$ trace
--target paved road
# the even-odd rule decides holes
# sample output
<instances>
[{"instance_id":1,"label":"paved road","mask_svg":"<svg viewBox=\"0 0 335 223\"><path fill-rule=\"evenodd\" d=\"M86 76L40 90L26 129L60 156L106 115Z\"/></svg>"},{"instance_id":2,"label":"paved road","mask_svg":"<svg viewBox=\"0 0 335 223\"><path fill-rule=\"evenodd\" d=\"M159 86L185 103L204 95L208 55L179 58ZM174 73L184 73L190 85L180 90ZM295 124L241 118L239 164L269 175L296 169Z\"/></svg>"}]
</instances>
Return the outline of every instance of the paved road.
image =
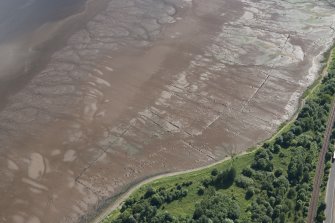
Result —
<instances>
[{"instance_id":1,"label":"paved road","mask_svg":"<svg viewBox=\"0 0 335 223\"><path fill-rule=\"evenodd\" d=\"M326 197L326 201L327 205L325 213L326 217L326 221L325 219L324 223L335 223L335 165L333 162L332 166L329 179L328 181Z\"/></svg>"}]
</instances>

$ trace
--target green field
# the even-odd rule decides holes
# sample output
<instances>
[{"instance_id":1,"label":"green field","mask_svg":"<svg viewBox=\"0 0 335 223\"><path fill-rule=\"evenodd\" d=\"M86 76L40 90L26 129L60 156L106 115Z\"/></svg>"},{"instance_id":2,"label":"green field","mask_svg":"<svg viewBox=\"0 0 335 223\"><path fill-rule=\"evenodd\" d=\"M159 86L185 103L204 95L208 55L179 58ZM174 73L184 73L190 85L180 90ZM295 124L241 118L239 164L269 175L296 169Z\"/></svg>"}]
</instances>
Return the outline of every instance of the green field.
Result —
<instances>
[{"instance_id":1,"label":"green field","mask_svg":"<svg viewBox=\"0 0 335 223\"><path fill-rule=\"evenodd\" d=\"M270 139L260 147L253 150L247 154L236 156L215 166L201 170L176 176L163 178L147 184L141 187L126 200L121 209L113 212L102 223L163 222L248 222L303 222L306 217L312 188L312 184L319 153L321 146L326 123L333 100L335 91L335 63L333 50L330 57L327 75L323 78L318 80L304 95L303 106L298 112L294 119L287 123ZM323 209L319 210L316 222L323 222ZM331 151L327 155L327 161L330 161Z\"/></svg>"}]
</instances>

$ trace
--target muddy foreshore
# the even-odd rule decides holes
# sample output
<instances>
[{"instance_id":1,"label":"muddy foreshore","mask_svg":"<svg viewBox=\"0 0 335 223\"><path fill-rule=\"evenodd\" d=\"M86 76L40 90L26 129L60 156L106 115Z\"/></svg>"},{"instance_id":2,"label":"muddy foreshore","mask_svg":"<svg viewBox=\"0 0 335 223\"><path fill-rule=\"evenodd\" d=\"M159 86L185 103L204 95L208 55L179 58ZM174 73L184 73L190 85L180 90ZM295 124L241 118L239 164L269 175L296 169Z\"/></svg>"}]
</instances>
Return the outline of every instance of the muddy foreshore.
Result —
<instances>
[{"instance_id":1,"label":"muddy foreshore","mask_svg":"<svg viewBox=\"0 0 335 223\"><path fill-rule=\"evenodd\" d=\"M32 73L16 90L7 94L3 108L0 112L0 190L1 194L0 213L2 222L28 223L85 221L85 216L132 184L153 175L190 169L213 163L229 155L242 152L272 135L280 124L292 116L298 105L299 98L316 77L324 51L332 44L334 36L333 22L335 18L334 8L326 2L300 1L207 0L106 0L101 3L97 0L90 2L87 9L81 15L75 28L66 35L40 69ZM44 33L61 34L58 24L40 28L39 38Z\"/></svg>"},{"instance_id":2,"label":"muddy foreshore","mask_svg":"<svg viewBox=\"0 0 335 223\"><path fill-rule=\"evenodd\" d=\"M36 24L36 27L28 22L27 27L31 26L32 30L28 31L22 24L14 29L24 30L11 33L9 29L9 34L1 34L5 36L0 41L0 111L7 106L9 96L17 93L29 83L34 76L43 70L50 60L53 53L64 46L67 42L68 38L72 35L74 31L82 29L88 21L92 19L99 12L104 9L109 0L82 0L84 3L78 5L63 15L59 15L58 19L43 21L41 18L40 24ZM0 30L5 33L7 30ZM35 4L32 0L31 4ZM58 11L63 11L59 9Z\"/></svg>"},{"instance_id":3,"label":"muddy foreshore","mask_svg":"<svg viewBox=\"0 0 335 223\"><path fill-rule=\"evenodd\" d=\"M233 156L228 156L223 159L205 166L200 167L177 172L171 172L163 173L153 176L148 176L142 180L134 182L126 187L124 187L122 192L117 195L111 197L100 203L96 206L95 210L81 217L84 222L96 223L100 223L104 220L108 218L109 215L113 215L115 211L121 208L124 202L138 190L145 185L150 184L161 179L168 178L174 176L183 176L184 174L193 173L206 169L208 169L225 162L231 159ZM316 79L314 82L305 92L300 98L300 103L294 115L287 120L287 122L281 124L277 132L268 139L266 139L254 147L244 152L234 155L238 156L242 156L248 154L256 152L258 147L264 144L267 141L274 139L276 135L281 133L289 125L296 119L298 115L305 103L305 99L309 96L306 91L315 89L320 83L325 75L327 75L328 67L330 63L332 58L330 54L335 45L333 44L323 55L324 59L328 58L327 64L323 61L318 63L316 67L320 67L319 71L318 71L320 78Z\"/></svg>"}]
</instances>

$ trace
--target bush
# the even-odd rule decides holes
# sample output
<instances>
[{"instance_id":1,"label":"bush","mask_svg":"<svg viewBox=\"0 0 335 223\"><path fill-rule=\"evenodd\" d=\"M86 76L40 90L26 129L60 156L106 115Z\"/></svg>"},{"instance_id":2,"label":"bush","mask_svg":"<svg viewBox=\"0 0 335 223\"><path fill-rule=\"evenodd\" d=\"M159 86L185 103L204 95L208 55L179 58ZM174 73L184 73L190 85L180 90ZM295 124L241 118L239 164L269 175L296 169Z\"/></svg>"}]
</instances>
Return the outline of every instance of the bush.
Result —
<instances>
[{"instance_id":1,"label":"bush","mask_svg":"<svg viewBox=\"0 0 335 223\"><path fill-rule=\"evenodd\" d=\"M253 179L250 178L242 175L238 177L235 180L235 182L237 186L242 188L246 188L254 184L254 183Z\"/></svg>"},{"instance_id":2,"label":"bush","mask_svg":"<svg viewBox=\"0 0 335 223\"><path fill-rule=\"evenodd\" d=\"M255 189L252 187L248 187L248 188L245 195L245 199L247 199L248 200L252 198L252 197L255 193Z\"/></svg>"},{"instance_id":3,"label":"bush","mask_svg":"<svg viewBox=\"0 0 335 223\"><path fill-rule=\"evenodd\" d=\"M277 178L281 176L283 172L283 170L281 169L277 169L274 173L274 174Z\"/></svg>"},{"instance_id":4,"label":"bush","mask_svg":"<svg viewBox=\"0 0 335 223\"><path fill-rule=\"evenodd\" d=\"M212 170L211 173L212 176L217 176L219 172L218 171L216 168Z\"/></svg>"},{"instance_id":5,"label":"bush","mask_svg":"<svg viewBox=\"0 0 335 223\"><path fill-rule=\"evenodd\" d=\"M305 165L304 160L301 153L295 153L292 157L290 162L288 166L288 171L287 169L288 177L289 181L294 185L298 183L299 183L303 176L304 166Z\"/></svg>"},{"instance_id":6,"label":"bush","mask_svg":"<svg viewBox=\"0 0 335 223\"><path fill-rule=\"evenodd\" d=\"M242 174L247 177L252 177L252 176L254 172L250 167L247 167L242 170Z\"/></svg>"},{"instance_id":7,"label":"bush","mask_svg":"<svg viewBox=\"0 0 335 223\"><path fill-rule=\"evenodd\" d=\"M233 167L230 168L230 169L222 171L222 172L217 175L214 179L214 186L221 188L223 188L228 187L232 185L236 176L236 169Z\"/></svg>"},{"instance_id":8,"label":"bush","mask_svg":"<svg viewBox=\"0 0 335 223\"><path fill-rule=\"evenodd\" d=\"M163 203L163 198L160 196L156 194L152 196L151 201L150 200L151 205L158 207L160 207Z\"/></svg>"},{"instance_id":9,"label":"bush","mask_svg":"<svg viewBox=\"0 0 335 223\"><path fill-rule=\"evenodd\" d=\"M183 181L182 186L187 187L191 186L193 183L192 181L186 181L188 182L184 182Z\"/></svg>"},{"instance_id":10,"label":"bush","mask_svg":"<svg viewBox=\"0 0 335 223\"><path fill-rule=\"evenodd\" d=\"M281 148L282 147L278 144L275 144L274 147L273 151L276 155L277 154L280 152Z\"/></svg>"},{"instance_id":11,"label":"bush","mask_svg":"<svg viewBox=\"0 0 335 223\"><path fill-rule=\"evenodd\" d=\"M326 203L323 201L322 200L319 204L317 211L316 221L317 223L321 223L326 219L324 211L325 211L326 207Z\"/></svg>"},{"instance_id":12,"label":"bush","mask_svg":"<svg viewBox=\"0 0 335 223\"><path fill-rule=\"evenodd\" d=\"M286 155L282 152L280 152L279 155L280 158L284 158L285 156Z\"/></svg>"},{"instance_id":13,"label":"bush","mask_svg":"<svg viewBox=\"0 0 335 223\"><path fill-rule=\"evenodd\" d=\"M290 188L287 194L287 196L289 199L293 199L296 197L296 193L297 194L295 189L294 188Z\"/></svg>"},{"instance_id":14,"label":"bush","mask_svg":"<svg viewBox=\"0 0 335 223\"><path fill-rule=\"evenodd\" d=\"M226 218L233 220L235 220L239 218L240 214L240 208L236 201L226 195L218 194L214 195L204 199L201 203L197 205L193 215L193 219L198 223L202 222L201 219L205 217L208 218L212 219L213 222L224 222Z\"/></svg>"},{"instance_id":15,"label":"bush","mask_svg":"<svg viewBox=\"0 0 335 223\"><path fill-rule=\"evenodd\" d=\"M264 158L260 158L256 160L255 159L252 165L252 168L256 170L260 170L269 171L269 172L273 170L273 165L269 159Z\"/></svg>"},{"instance_id":16,"label":"bush","mask_svg":"<svg viewBox=\"0 0 335 223\"><path fill-rule=\"evenodd\" d=\"M144 198L148 198L152 196L152 195L156 193L154 189L152 187L148 187L144 196Z\"/></svg>"},{"instance_id":17,"label":"bush","mask_svg":"<svg viewBox=\"0 0 335 223\"><path fill-rule=\"evenodd\" d=\"M204 187L208 188L209 184L210 186L212 182L211 180L206 178L206 179L203 180L202 183Z\"/></svg>"},{"instance_id":18,"label":"bush","mask_svg":"<svg viewBox=\"0 0 335 223\"><path fill-rule=\"evenodd\" d=\"M205 187L204 186L200 186L198 189L197 194L201 196L202 195L205 193Z\"/></svg>"}]
</instances>

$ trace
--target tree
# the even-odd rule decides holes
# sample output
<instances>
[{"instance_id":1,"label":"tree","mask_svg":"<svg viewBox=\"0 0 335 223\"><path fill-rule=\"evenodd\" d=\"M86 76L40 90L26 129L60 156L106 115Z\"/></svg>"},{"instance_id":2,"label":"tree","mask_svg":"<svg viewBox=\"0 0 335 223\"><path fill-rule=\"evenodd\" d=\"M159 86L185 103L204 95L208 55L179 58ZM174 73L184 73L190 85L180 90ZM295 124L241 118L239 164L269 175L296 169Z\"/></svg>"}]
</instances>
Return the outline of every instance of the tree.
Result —
<instances>
[{"instance_id":1,"label":"tree","mask_svg":"<svg viewBox=\"0 0 335 223\"><path fill-rule=\"evenodd\" d=\"M167 213L169 212L165 212L163 213L159 213L150 221L153 223L169 223L174 221L174 219L171 214Z\"/></svg>"},{"instance_id":2,"label":"tree","mask_svg":"<svg viewBox=\"0 0 335 223\"><path fill-rule=\"evenodd\" d=\"M289 132L283 133L283 142L281 146L285 147L286 148L291 145L291 142L294 137L294 135L290 130Z\"/></svg>"},{"instance_id":3,"label":"tree","mask_svg":"<svg viewBox=\"0 0 335 223\"><path fill-rule=\"evenodd\" d=\"M198 189L197 194L201 196L202 195L205 193L205 187L204 186L200 186Z\"/></svg>"},{"instance_id":4,"label":"tree","mask_svg":"<svg viewBox=\"0 0 335 223\"><path fill-rule=\"evenodd\" d=\"M326 219L324 212L326 208L326 203L323 201L322 200L319 204L317 211L316 222L321 223Z\"/></svg>"},{"instance_id":5,"label":"tree","mask_svg":"<svg viewBox=\"0 0 335 223\"><path fill-rule=\"evenodd\" d=\"M287 197L290 199L294 199L296 196L296 190L294 188L290 188L287 194Z\"/></svg>"},{"instance_id":6,"label":"tree","mask_svg":"<svg viewBox=\"0 0 335 223\"><path fill-rule=\"evenodd\" d=\"M291 159L290 163L289 163L287 172L289 181L294 185L298 183L301 179L303 175L304 161L304 160L301 154L300 153L296 153Z\"/></svg>"},{"instance_id":7,"label":"tree","mask_svg":"<svg viewBox=\"0 0 335 223\"><path fill-rule=\"evenodd\" d=\"M280 152L281 148L282 147L278 144L275 144L274 146L273 153L278 154Z\"/></svg>"},{"instance_id":8,"label":"tree","mask_svg":"<svg viewBox=\"0 0 335 223\"><path fill-rule=\"evenodd\" d=\"M148 198L152 196L152 195L156 193L154 189L152 187L148 187L144 196L144 198Z\"/></svg>"},{"instance_id":9,"label":"tree","mask_svg":"<svg viewBox=\"0 0 335 223\"><path fill-rule=\"evenodd\" d=\"M156 194L152 196L151 201L150 200L151 205L158 207L159 207L163 204L163 200L162 197L157 194Z\"/></svg>"},{"instance_id":10,"label":"tree","mask_svg":"<svg viewBox=\"0 0 335 223\"><path fill-rule=\"evenodd\" d=\"M241 175L239 176L235 179L235 182L237 186L242 188L246 188L254 184L253 178L252 180L251 178Z\"/></svg>"},{"instance_id":11,"label":"tree","mask_svg":"<svg viewBox=\"0 0 335 223\"><path fill-rule=\"evenodd\" d=\"M279 169L275 170L274 174L277 178L281 176L283 172L283 170L282 169Z\"/></svg>"},{"instance_id":12,"label":"tree","mask_svg":"<svg viewBox=\"0 0 335 223\"><path fill-rule=\"evenodd\" d=\"M245 195L245 199L250 200L248 199L252 198L255 192L253 187L248 187L248 188Z\"/></svg>"},{"instance_id":13,"label":"tree","mask_svg":"<svg viewBox=\"0 0 335 223\"><path fill-rule=\"evenodd\" d=\"M236 169L233 167L232 167L227 170L225 170L218 174L214 180L214 185L217 187L224 188L228 187L232 185L236 176Z\"/></svg>"},{"instance_id":14,"label":"tree","mask_svg":"<svg viewBox=\"0 0 335 223\"><path fill-rule=\"evenodd\" d=\"M240 215L240 208L236 201L226 195L219 194L215 194L215 195L204 199L201 203L197 205L193 215L193 219L197 221L195 222L199 222L200 219L205 217L213 220L213 222L224 222L227 218L233 220L237 220Z\"/></svg>"},{"instance_id":15,"label":"tree","mask_svg":"<svg viewBox=\"0 0 335 223\"><path fill-rule=\"evenodd\" d=\"M272 171L273 169L273 165L270 160L272 159L272 153L268 150L260 149L260 150L256 152L254 160L251 166L253 169L257 170Z\"/></svg>"},{"instance_id":16,"label":"tree","mask_svg":"<svg viewBox=\"0 0 335 223\"><path fill-rule=\"evenodd\" d=\"M255 159L252 165L252 168L256 170L272 171L273 169L273 165L269 159L264 158L260 158L256 160Z\"/></svg>"},{"instance_id":17,"label":"tree","mask_svg":"<svg viewBox=\"0 0 335 223\"><path fill-rule=\"evenodd\" d=\"M211 173L212 176L217 176L219 172L218 171L216 168L212 170Z\"/></svg>"},{"instance_id":18,"label":"tree","mask_svg":"<svg viewBox=\"0 0 335 223\"><path fill-rule=\"evenodd\" d=\"M251 177L252 176L254 171L249 167L247 167L242 170L242 174L247 177Z\"/></svg>"}]
</instances>

